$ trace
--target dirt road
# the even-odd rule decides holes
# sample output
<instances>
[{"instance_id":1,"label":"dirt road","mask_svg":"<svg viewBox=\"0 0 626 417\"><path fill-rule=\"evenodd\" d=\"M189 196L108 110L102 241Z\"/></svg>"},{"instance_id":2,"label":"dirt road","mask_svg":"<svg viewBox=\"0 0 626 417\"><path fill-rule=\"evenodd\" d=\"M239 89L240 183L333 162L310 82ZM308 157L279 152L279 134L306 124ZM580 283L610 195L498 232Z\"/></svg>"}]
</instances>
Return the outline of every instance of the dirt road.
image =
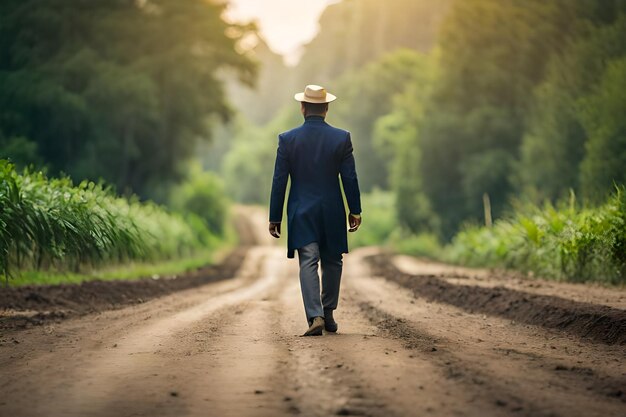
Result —
<instances>
[{"instance_id":1,"label":"dirt road","mask_svg":"<svg viewBox=\"0 0 626 417\"><path fill-rule=\"evenodd\" d=\"M313 338L298 337L306 327L297 278L297 262L285 259L285 249L271 245L265 237L264 215L258 218L259 244L248 250L235 277L173 293L141 304L3 333L0 339L0 416L318 416L341 415L397 416L626 416L626 357L624 344L603 342L566 331L527 324L496 314L488 315L419 295L414 289L373 274L368 257L381 254L375 249L357 250L346 257L341 302L336 315L340 328L339 333ZM501 286L533 294L549 292L551 296L603 306L618 315L626 309L624 291L555 284L530 288L510 280ZM495 289L494 279L466 269L440 279L452 284ZM400 258L391 260L401 269L417 274L425 271L435 277L447 268Z\"/></svg>"}]
</instances>

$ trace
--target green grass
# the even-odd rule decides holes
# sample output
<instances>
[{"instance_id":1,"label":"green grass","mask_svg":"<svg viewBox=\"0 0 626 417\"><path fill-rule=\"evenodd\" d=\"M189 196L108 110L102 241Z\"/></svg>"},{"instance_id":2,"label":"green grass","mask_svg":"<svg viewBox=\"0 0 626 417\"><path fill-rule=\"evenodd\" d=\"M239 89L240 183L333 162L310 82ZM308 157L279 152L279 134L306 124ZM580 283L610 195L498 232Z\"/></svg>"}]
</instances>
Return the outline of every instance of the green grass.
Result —
<instances>
[{"instance_id":1,"label":"green grass","mask_svg":"<svg viewBox=\"0 0 626 417\"><path fill-rule=\"evenodd\" d=\"M477 225L468 225L454 237L451 243L441 246L435 237L428 235L412 236L394 239L393 247L400 252L412 255L423 256L450 263L474 267L490 267L517 270L542 278L573 282L595 282L610 285L626 285L626 190L620 188L600 207L577 207L574 199L557 205L546 204L542 206L518 204L508 217L499 220L490 228Z\"/></svg>"},{"instance_id":2,"label":"green grass","mask_svg":"<svg viewBox=\"0 0 626 417\"><path fill-rule=\"evenodd\" d=\"M224 227L224 236L211 247L180 258L162 261L140 262L130 262L112 267L83 271L79 273L54 270L28 270L20 271L17 276L9 281L9 286L14 287L33 285L77 284L88 281L97 280L111 281L116 280L132 280L144 278L152 278L182 274L199 269L206 266L213 265L220 262L222 256L237 245L237 235L232 223L228 221Z\"/></svg>"},{"instance_id":3,"label":"green grass","mask_svg":"<svg viewBox=\"0 0 626 417\"><path fill-rule=\"evenodd\" d=\"M542 207L527 205L518 207L512 216L496 222L492 228L470 226L459 233L445 249L442 258L447 261L473 266L503 267L532 273L541 277L574 282L599 282L609 284L626 284L626 191L621 187L602 206L590 208L576 208L574 201L556 206L547 204Z\"/></svg>"},{"instance_id":4,"label":"green grass","mask_svg":"<svg viewBox=\"0 0 626 417\"><path fill-rule=\"evenodd\" d=\"M195 270L205 266L211 265L215 262L214 251L204 251L185 258L160 262L134 262L109 269L78 273L55 271L21 271L14 279L9 281L10 286L15 287L29 285L75 284L93 280L103 280L107 281L118 280L131 280L149 277L153 278L171 275L176 275Z\"/></svg>"},{"instance_id":5,"label":"green grass","mask_svg":"<svg viewBox=\"0 0 626 417\"><path fill-rule=\"evenodd\" d=\"M151 202L143 202L134 197L121 197L105 186L86 181L76 185L68 178L48 178L41 172L16 172L15 167L6 160L0 160L0 278L13 278L27 283L74 282L92 274L84 271L101 271L111 268L128 271L129 276L149 273L152 269L128 267L127 265L176 265L182 260L204 255L224 243L224 237L210 230L203 218L191 213L177 213ZM124 276L121 271L110 276Z\"/></svg>"},{"instance_id":6,"label":"green grass","mask_svg":"<svg viewBox=\"0 0 626 417\"><path fill-rule=\"evenodd\" d=\"M436 259L442 257L442 249L440 241L436 235L424 233L425 234L403 236L397 231L391 242L391 246L395 252L400 253Z\"/></svg>"}]
</instances>

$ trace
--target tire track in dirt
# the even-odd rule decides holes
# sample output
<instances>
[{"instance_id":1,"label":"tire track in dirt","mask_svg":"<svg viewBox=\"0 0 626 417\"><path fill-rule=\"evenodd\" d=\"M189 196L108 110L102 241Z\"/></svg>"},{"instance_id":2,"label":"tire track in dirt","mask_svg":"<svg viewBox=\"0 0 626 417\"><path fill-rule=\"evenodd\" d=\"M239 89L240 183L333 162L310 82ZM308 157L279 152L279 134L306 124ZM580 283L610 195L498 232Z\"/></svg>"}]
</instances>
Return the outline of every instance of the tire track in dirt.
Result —
<instances>
[{"instance_id":1,"label":"tire track in dirt","mask_svg":"<svg viewBox=\"0 0 626 417\"><path fill-rule=\"evenodd\" d=\"M71 414L114 415L135 405L141 410L144 405L150 404L150 396L158 395L157 388L163 388L163 381L157 381L153 390L147 390L151 375L161 372L168 374L168 369L180 371L175 362L170 362L168 358L183 358L188 357L186 350L193 347L181 342L181 334L192 332L197 322L208 320L215 313L221 310L231 308L257 294L266 292L276 284L274 275L259 275L259 271L268 251L263 248L255 248L245 260L240 277L241 283L239 288L209 298L205 301L173 313L152 323L137 327L130 332L116 340L111 341L113 348L97 352L97 356L83 367L84 372L77 372L72 379L77 381L69 387L65 387L58 397L61 408L57 410L47 407L49 415L67 415ZM173 354L162 355L163 349L174 344L184 351ZM168 412L167 404L173 405L186 403L169 401L163 404L163 411ZM194 382L199 376L193 372L185 375ZM177 390L173 388L171 396L175 398L179 395ZM65 404L72 404L70 409L65 409ZM175 379L175 372L169 377ZM162 412L155 408L154 413Z\"/></svg>"},{"instance_id":2,"label":"tire track in dirt","mask_svg":"<svg viewBox=\"0 0 626 417\"><path fill-rule=\"evenodd\" d=\"M626 288L605 286L600 283L578 283L549 280L516 271L506 270L463 267L456 265L451 265L425 259L390 253L388 262L405 274L435 277L452 284L478 286L486 288L497 288L502 287L526 293L549 296L553 296L586 304L592 304L611 307L623 310L626 309ZM376 252L381 253L381 249Z\"/></svg>"},{"instance_id":3,"label":"tire track in dirt","mask_svg":"<svg viewBox=\"0 0 626 417\"><path fill-rule=\"evenodd\" d=\"M236 279L213 284L191 291L183 292L144 304L81 319L71 320L50 328L50 333L40 328L29 331L35 337L19 336L25 342L18 345L22 352L14 354L6 350L8 346L3 347L0 365L13 378L3 381L3 390L6 397L13 400L0 403L0 415L7 411L9 415L93 415L112 398L119 397L128 405L130 391L123 386L135 386L135 390L141 391L150 380L141 381L134 377L136 369L150 363L150 353L155 353L178 333L187 331L189 326L216 311L251 295L271 284L271 276L262 281L255 281L264 252L264 248L256 248L245 261L240 276ZM21 393L32 393L33 399L25 398ZM92 327L94 332L94 340L90 340Z\"/></svg>"},{"instance_id":4,"label":"tire track in dirt","mask_svg":"<svg viewBox=\"0 0 626 417\"><path fill-rule=\"evenodd\" d=\"M626 371L618 366L623 363L623 348L581 342L573 338L567 338L558 333L547 333L542 329L462 312L455 308L414 297L409 290L378 278L369 278L366 266L362 264L358 292L361 308L382 333L403 341L406 349L435 363L446 376L459 381L479 398L516 415L534 415L595 416L622 415L624 409L623 394L626 384Z\"/></svg>"},{"instance_id":5,"label":"tire track in dirt","mask_svg":"<svg viewBox=\"0 0 626 417\"><path fill-rule=\"evenodd\" d=\"M368 257L367 262L373 267L373 272L413 290L416 295L432 301L442 302L476 313L495 315L529 324L558 329L578 336L610 344L626 345L626 310L600 305L579 302L554 296L534 294L503 287L485 287L450 283L433 275L412 275L401 272L391 261L391 256L382 254Z\"/></svg>"}]
</instances>

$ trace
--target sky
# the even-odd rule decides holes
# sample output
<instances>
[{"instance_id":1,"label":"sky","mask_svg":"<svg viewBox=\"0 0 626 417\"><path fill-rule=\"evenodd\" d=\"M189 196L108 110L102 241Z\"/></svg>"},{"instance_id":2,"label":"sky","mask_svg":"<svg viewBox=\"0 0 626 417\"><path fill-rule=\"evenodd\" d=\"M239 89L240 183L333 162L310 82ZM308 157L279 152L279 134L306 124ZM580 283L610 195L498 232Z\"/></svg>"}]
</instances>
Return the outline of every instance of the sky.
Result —
<instances>
[{"instance_id":1,"label":"sky","mask_svg":"<svg viewBox=\"0 0 626 417\"><path fill-rule=\"evenodd\" d=\"M259 27L262 36L274 52L283 55L287 64L294 65L298 60L301 54L301 47L313 39L318 31L318 19L327 5L338 2L338 0L229 0L230 5L226 13L228 19L241 22L256 21Z\"/></svg>"}]
</instances>

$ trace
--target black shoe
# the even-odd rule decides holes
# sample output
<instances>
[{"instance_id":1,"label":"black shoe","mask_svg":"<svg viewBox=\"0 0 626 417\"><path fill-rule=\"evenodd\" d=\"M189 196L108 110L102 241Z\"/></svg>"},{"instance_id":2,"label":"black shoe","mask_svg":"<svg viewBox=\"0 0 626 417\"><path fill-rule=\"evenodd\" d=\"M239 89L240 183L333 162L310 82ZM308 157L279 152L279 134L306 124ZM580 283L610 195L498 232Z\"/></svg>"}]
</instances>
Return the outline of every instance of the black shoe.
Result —
<instances>
[{"instance_id":1,"label":"black shoe","mask_svg":"<svg viewBox=\"0 0 626 417\"><path fill-rule=\"evenodd\" d=\"M304 336L320 336L322 335L322 331L325 326L323 317L315 317L312 321L312 322L309 328L303 335Z\"/></svg>"},{"instance_id":2,"label":"black shoe","mask_svg":"<svg viewBox=\"0 0 626 417\"><path fill-rule=\"evenodd\" d=\"M324 319L325 325L325 330L328 332L337 332L338 328L338 326L333 317L333 310L331 309L324 309L325 321Z\"/></svg>"}]
</instances>

